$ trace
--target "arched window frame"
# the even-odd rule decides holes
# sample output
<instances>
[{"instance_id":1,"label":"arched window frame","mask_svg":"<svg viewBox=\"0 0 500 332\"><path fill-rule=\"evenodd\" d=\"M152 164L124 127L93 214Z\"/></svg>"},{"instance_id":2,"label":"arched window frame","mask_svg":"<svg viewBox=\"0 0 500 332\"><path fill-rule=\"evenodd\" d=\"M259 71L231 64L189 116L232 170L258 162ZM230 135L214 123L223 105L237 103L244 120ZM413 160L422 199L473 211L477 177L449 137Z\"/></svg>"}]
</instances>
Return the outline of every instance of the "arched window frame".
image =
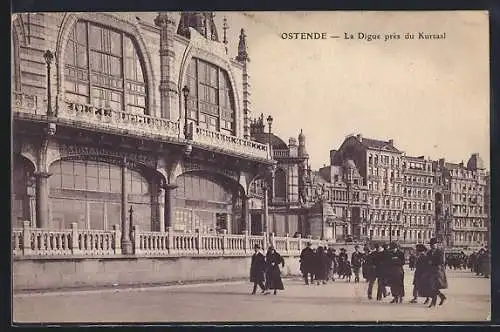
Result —
<instances>
[{"instance_id":1,"label":"arched window frame","mask_svg":"<svg viewBox=\"0 0 500 332\"><path fill-rule=\"evenodd\" d=\"M93 101L101 98L92 97L92 87L98 85L97 83L91 83L91 70L89 38L90 32L89 26L99 27L120 35L122 47L121 56L121 88L117 89L118 93L121 94L121 107L118 109L104 105L104 108L131 113L152 115L154 106L153 104L154 98L152 86L154 86L150 61L147 56L144 42L136 26L131 25L130 22L125 21L116 17L111 14L99 13L92 15L85 13L68 15L63 22L61 32L58 38L58 43L56 55L61 56L61 60L57 65L59 73L58 90L61 93L66 94L66 98L79 103L94 104ZM67 48L71 42L71 31L76 30L78 25L83 23L87 26L86 55L86 81L83 72L80 76L82 85L88 84L87 88L78 85L78 80L72 80L76 83L75 88L77 93L66 92L68 83L72 78L68 79L67 60L69 56L67 53ZM139 62L141 70L141 75L143 79L141 82L134 82L126 76L127 68L123 43L124 45L125 36L129 39L135 52L134 59ZM79 99L80 87L83 92Z\"/></svg>"}]
</instances>

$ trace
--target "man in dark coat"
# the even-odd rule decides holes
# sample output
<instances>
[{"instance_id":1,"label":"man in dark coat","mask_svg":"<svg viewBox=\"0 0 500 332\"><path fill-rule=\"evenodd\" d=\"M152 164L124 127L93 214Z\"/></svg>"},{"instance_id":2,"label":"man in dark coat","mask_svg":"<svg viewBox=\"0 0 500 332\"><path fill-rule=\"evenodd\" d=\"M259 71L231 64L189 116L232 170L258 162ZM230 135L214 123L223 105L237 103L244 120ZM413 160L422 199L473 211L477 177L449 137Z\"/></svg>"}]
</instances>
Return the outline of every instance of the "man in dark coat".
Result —
<instances>
[{"instance_id":1,"label":"man in dark coat","mask_svg":"<svg viewBox=\"0 0 500 332\"><path fill-rule=\"evenodd\" d=\"M348 260L348 256L345 248L341 248L340 251L338 258L339 262L339 267L338 265L339 272L338 270L339 278L340 276L343 280L345 278L347 270L346 267L346 261Z\"/></svg>"},{"instance_id":2,"label":"man in dark coat","mask_svg":"<svg viewBox=\"0 0 500 332\"><path fill-rule=\"evenodd\" d=\"M368 282L368 299L372 299L373 286L377 278L376 269L376 263L378 260L379 255L380 257L379 251L379 247L376 243L375 249L366 256L365 262L363 266L363 274ZM377 297L378 299L378 294Z\"/></svg>"},{"instance_id":3,"label":"man in dark coat","mask_svg":"<svg viewBox=\"0 0 500 332\"><path fill-rule=\"evenodd\" d=\"M261 288L263 294L265 291L265 284L264 286L265 276L266 264L264 255L260 251L260 247L257 243L254 247L254 253L251 258L250 277L250 282L253 282L253 289L252 294L256 294L257 285Z\"/></svg>"},{"instance_id":4,"label":"man in dark coat","mask_svg":"<svg viewBox=\"0 0 500 332\"><path fill-rule=\"evenodd\" d=\"M412 272L416 267L417 256L412 252L409 257L409 267Z\"/></svg>"},{"instance_id":5,"label":"man in dark coat","mask_svg":"<svg viewBox=\"0 0 500 332\"><path fill-rule=\"evenodd\" d=\"M311 242L308 242L306 248L303 249L300 256L300 268L306 285L309 285L309 275L310 277L310 282L313 283L314 282L313 275L314 266L315 254L311 247Z\"/></svg>"},{"instance_id":6,"label":"man in dark coat","mask_svg":"<svg viewBox=\"0 0 500 332\"><path fill-rule=\"evenodd\" d=\"M384 244L378 248L378 253L375 264L376 268L377 284L377 300L382 300L382 297L388 296L386 287L387 285L387 272L388 262L390 258L389 256L390 254L386 244Z\"/></svg>"},{"instance_id":7,"label":"man in dark coat","mask_svg":"<svg viewBox=\"0 0 500 332\"><path fill-rule=\"evenodd\" d=\"M266 290L270 290L270 289L274 290L274 295L277 295L277 290L283 290L284 286L281 277L281 272L279 266L280 265L284 268L284 260L280 254L275 250L273 246L270 246L266 254ZM269 292L264 293L269 295Z\"/></svg>"},{"instance_id":8,"label":"man in dark coat","mask_svg":"<svg viewBox=\"0 0 500 332\"><path fill-rule=\"evenodd\" d=\"M352 270L354 274L355 278L355 283L359 283L359 275L360 271L363 261L363 254L359 251L359 247L357 244L355 247L355 251L352 253L351 258L351 262Z\"/></svg>"},{"instance_id":9,"label":"man in dark coat","mask_svg":"<svg viewBox=\"0 0 500 332\"><path fill-rule=\"evenodd\" d=\"M367 262L368 264L368 261L370 253L370 248L366 246L363 249L363 258L362 271L362 275L366 282L367 280L368 282L368 270L369 268Z\"/></svg>"},{"instance_id":10,"label":"man in dark coat","mask_svg":"<svg viewBox=\"0 0 500 332\"><path fill-rule=\"evenodd\" d=\"M389 259L387 269L388 284L389 284L391 288L391 292L393 296L391 303L402 303L402 299L405 295L404 290L404 272L403 268L405 261L404 253L400 250L395 242L392 242L390 245L389 256L388 254Z\"/></svg>"},{"instance_id":11,"label":"man in dark coat","mask_svg":"<svg viewBox=\"0 0 500 332\"><path fill-rule=\"evenodd\" d=\"M442 305L446 299L446 296L439 290L448 288L445 268L444 264L445 262L444 251L437 247L437 239L433 237L430 241L431 248L428 253L427 256L429 263L429 288L432 301L429 307L435 307L437 300L438 295L440 299L439 305Z\"/></svg>"},{"instance_id":12,"label":"man in dark coat","mask_svg":"<svg viewBox=\"0 0 500 332\"><path fill-rule=\"evenodd\" d=\"M428 261L426 256L427 248L422 244L417 244L416 249L417 254L416 256L415 269L413 281L413 298L409 303L417 303L417 298L420 296L425 296L426 298L424 304L427 304L430 298L424 294L422 288L423 278L425 278L428 271L428 265L429 267Z\"/></svg>"}]
</instances>

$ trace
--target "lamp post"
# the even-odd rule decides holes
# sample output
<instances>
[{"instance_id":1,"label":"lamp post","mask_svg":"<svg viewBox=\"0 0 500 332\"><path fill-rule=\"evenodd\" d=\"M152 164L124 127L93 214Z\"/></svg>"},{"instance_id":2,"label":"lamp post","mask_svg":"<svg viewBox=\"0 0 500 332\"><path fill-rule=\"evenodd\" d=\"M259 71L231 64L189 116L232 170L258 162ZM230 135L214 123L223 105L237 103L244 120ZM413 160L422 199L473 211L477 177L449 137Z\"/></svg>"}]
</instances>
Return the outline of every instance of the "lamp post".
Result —
<instances>
[{"instance_id":1,"label":"lamp post","mask_svg":"<svg viewBox=\"0 0 500 332\"><path fill-rule=\"evenodd\" d=\"M191 138L188 131L188 113L187 102L190 90L189 89L186 84L182 90L183 95L184 99L184 137L186 140L190 140ZM188 143L185 147L184 152L186 156L189 156L192 150L192 146Z\"/></svg>"},{"instance_id":2,"label":"lamp post","mask_svg":"<svg viewBox=\"0 0 500 332\"><path fill-rule=\"evenodd\" d=\"M267 120L269 130L268 135L268 139L269 147L271 150L271 135L272 129L273 117L270 115L269 115L266 120Z\"/></svg>"},{"instance_id":3,"label":"lamp post","mask_svg":"<svg viewBox=\"0 0 500 332\"><path fill-rule=\"evenodd\" d=\"M392 243L392 219L390 216L389 221L389 243Z\"/></svg>"},{"instance_id":4,"label":"lamp post","mask_svg":"<svg viewBox=\"0 0 500 332\"><path fill-rule=\"evenodd\" d=\"M53 60L54 56L52 52L50 50L46 50L44 54L44 58L47 65L47 116L53 116L52 106L51 101L51 64Z\"/></svg>"}]
</instances>

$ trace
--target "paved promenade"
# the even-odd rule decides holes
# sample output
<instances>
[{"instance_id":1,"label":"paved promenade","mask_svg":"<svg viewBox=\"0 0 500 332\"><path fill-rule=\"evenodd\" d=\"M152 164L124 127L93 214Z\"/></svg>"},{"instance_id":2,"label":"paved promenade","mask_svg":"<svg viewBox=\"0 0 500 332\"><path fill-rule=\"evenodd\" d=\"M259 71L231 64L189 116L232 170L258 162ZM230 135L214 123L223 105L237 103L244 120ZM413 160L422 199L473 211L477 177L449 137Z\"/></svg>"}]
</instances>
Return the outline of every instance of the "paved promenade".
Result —
<instances>
[{"instance_id":1,"label":"paved promenade","mask_svg":"<svg viewBox=\"0 0 500 332\"><path fill-rule=\"evenodd\" d=\"M285 290L277 295L250 295L251 285L247 282L234 282L194 285L186 285L128 289L114 289L14 295L13 304L14 322L22 323L35 322L125 323L142 322L224 322L281 321L296 322L319 321L363 321L367 322L386 321L482 321L489 320L490 310L490 279L476 277L471 272L459 271L448 271L449 288L445 292L449 298L444 305L429 309L419 300L421 304L409 304L412 288L411 283L413 274L407 270L405 278L407 296L402 304L389 304L389 298L381 302L366 299L367 282L356 284L338 280L325 285L306 286L300 279L284 279Z\"/></svg>"}]
</instances>

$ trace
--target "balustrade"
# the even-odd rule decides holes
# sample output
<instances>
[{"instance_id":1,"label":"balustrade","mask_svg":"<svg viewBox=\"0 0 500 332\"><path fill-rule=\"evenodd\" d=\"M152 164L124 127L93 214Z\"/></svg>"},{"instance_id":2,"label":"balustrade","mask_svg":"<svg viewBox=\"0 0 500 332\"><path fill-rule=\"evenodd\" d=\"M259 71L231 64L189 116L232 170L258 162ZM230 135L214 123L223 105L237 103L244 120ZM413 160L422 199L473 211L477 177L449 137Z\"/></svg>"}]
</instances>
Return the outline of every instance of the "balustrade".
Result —
<instances>
[{"instance_id":1,"label":"balustrade","mask_svg":"<svg viewBox=\"0 0 500 332\"><path fill-rule=\"evenodd\" d=\"M12 92L13 112L26 113L38 115L46 115L46 107L40 107L39 100L38 96L34 95L30 95L17 91Z\"/></svg>"}]
</instances>

